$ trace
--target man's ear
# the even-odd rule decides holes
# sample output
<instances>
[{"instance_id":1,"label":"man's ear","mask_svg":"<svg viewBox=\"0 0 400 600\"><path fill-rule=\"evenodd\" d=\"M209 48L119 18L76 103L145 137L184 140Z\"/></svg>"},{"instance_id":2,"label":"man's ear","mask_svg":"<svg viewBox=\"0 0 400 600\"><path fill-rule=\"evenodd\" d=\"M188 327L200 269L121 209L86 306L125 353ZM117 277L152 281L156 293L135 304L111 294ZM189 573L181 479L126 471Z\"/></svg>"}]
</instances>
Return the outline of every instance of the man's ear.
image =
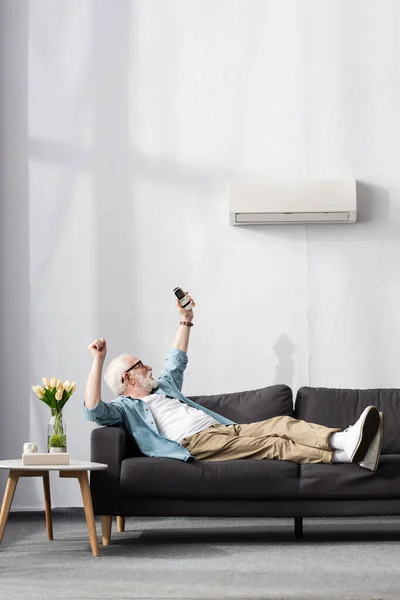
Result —
<instances>
[{"instance_id":1,"label":"man's ear","mask_svg":"<svg viewBox=\"0 0 400 600\"><path fill-rule=\"evenodd\" d=\"M123 377L123 381L124 383L133 385L131 381L130 380L129 373L124 373Z\"/></svg>"}]
</instances>

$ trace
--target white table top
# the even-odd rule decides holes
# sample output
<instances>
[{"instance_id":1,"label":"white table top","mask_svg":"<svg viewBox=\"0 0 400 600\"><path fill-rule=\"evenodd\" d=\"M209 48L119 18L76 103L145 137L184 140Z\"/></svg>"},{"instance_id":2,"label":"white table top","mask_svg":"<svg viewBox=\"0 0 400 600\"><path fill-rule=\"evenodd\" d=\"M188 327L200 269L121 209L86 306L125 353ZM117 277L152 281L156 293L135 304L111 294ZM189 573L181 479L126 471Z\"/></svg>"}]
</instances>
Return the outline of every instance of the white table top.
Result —
<instances>
[{"instance_id":1,"label":"white table top","mask_svg":"<svg viewBox=\"0 0 400 600\"><path fill-rule=\"evenodd\" d=\"M86 471L103 470L108 468L108 465L101 463L81 461L70 460L70 464L66 465L22 465L22 459L16 459L12 460L0 460L0 469L26 470L39 471L49 471L53 470L58 471Z\"/></svg>"}]
</instances>

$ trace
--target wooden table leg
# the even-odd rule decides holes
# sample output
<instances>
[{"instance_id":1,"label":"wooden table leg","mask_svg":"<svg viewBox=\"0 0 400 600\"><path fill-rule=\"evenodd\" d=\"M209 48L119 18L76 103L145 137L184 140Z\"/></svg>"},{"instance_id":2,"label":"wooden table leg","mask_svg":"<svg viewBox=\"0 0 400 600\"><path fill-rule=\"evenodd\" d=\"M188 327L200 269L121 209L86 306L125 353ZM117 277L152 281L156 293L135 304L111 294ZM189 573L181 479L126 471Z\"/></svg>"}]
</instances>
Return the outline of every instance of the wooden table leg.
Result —
<instances>
[{"instance_id":1,"label":"wooden table leg","mask_svg":"<svg viewBox=\"0 0 400 600\"><path fill-rule=\"evenodd\" d=\"M117 516L117 531L120 532L124 532L125 530L125 517L121 516Z\"/></svg>"},{"instance_id":2,"label":"wooden table leg","mask_svg":"<svg viewBox=\"0 0 400 600\"><path fill-rule=\"evenodd\" d=\"M48 471L43 474L44 497L45 501L45 509L46 525L48 537L49 540L53 540L53 529L52 524L51 505L50 482L49 475Z\"/></svg>"},{"instance_id":3,"label":"wooden table leg","mask_svg":"<svg viewBox=\"0 0 400 600\"><path fill-rule=\"evenodd\" d=\"M104 515L102 516L101 516L102 538L102 544L107 547L110 543L111 534L112 526L112 516L108 515Z\"/></svg>"},{"instance_id":4,"label":"wooden table leg","mask_svg":"<svg viewBox=\"0 0 400 600\"><path fill-rule=\"evenodd\" d=\"M77 478L79 481L81 490L85 513L89 534L90 541L93 555L96 556L100 556L97 535L91 494L88 476L88 471L72 471L64 470L59 472L59 476L62 478Z\"/></svg>"},{"instance_id":5,"label":"wooden table leg","mask_svg":"<svg viewBox=\"0 0 400 600\"><path fill-rule=\"evenodd\" d=\"M88 475L87 471L83 471L79 473L78 477L81 489L82 496L89 535L93 556L100 556L99 550L98 541L95 522L92 501Z\"/></svg>"},{"instance_id":6,"label":"wooden table leg","mask_svg":"<svg viewBox=\"0 0 400 600\"><path fill-rule=\"evenodd\" d=\"M4 495L3 500L0 516L0 544L3 538L4 532L8 517L11 505L14 497L15 491L19 478L19 474L17 470L10 470Z\"/></svg>"}]
</instances>

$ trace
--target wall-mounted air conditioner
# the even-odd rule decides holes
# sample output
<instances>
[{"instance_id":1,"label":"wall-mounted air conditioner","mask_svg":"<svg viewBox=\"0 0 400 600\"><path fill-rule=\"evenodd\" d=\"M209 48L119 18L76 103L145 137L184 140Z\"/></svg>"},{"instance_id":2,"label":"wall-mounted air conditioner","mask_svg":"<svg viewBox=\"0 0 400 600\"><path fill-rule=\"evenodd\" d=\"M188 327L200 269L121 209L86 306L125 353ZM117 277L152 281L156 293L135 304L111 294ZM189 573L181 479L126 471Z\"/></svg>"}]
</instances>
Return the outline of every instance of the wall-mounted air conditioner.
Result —
<instances>
[{"instance_id":1,"label":"wall-mounted air conditioner","mask_svg":"<svg viewBox=\"0 0 400 600\"><path fill-rule=\"evenodd\" d=\"M325 223L355 223L357 219L356 180L325 180L257 181L229 182L228 186L229 200L230 224L235 225L244 225L310 223L318 224Z\"/></svg>"}]
</instances>

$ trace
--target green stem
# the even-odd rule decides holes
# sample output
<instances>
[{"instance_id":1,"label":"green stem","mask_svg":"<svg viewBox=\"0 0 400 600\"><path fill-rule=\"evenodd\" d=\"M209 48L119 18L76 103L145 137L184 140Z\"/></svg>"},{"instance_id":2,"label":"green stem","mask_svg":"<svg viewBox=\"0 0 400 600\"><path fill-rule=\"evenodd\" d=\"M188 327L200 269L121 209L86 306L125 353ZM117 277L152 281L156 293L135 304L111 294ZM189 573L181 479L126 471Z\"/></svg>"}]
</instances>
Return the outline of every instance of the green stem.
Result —
<instances>
[{"instance_id":1,"label":"green stem","mask_svg":"<svg viewBox=\"0 0 400 600\"><path fill-rule=\"evenodd\" d=\"M62 419L62 413L55 413L54 418L55 416L53 435L64 435Z\"/></svg>"}]
</instances>

